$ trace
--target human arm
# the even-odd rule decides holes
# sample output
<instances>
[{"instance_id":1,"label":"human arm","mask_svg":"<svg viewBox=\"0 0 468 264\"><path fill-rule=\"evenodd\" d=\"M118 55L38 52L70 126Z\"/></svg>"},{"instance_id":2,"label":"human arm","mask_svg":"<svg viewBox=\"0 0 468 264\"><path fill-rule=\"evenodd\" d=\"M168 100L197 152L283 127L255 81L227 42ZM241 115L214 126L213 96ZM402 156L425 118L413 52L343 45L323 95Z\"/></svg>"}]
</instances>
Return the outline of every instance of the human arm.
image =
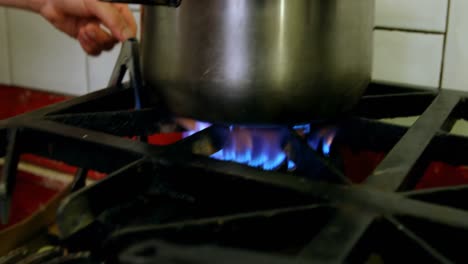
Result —
<instances>
[{"instance_id":1,"label":"human arm","mask_svg":"<svg viewBox=\"0 0 468 264\"><path fill-rule=\"evenodd\" d=\"M135 20L128 6L124 4L117 4L102 2L98 0L0 0L0 5L19 8L32 11L40 14L58 29L79 41L83 49L88 53L92 55L99 55L101 51L111 49L117 42L122 41L135 36L137 28ZM110 32L100 26L104 25Z\"/></svg>"}]
</instances>

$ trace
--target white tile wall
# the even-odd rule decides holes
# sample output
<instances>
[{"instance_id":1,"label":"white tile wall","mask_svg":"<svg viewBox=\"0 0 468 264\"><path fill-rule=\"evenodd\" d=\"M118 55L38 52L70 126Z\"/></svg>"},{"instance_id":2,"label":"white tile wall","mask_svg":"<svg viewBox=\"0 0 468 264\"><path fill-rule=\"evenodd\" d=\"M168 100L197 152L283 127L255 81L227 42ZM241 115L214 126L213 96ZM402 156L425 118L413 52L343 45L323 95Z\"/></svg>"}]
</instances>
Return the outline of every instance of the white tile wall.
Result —
<instances>
[{"instance_id":1,"label":"white tile wall","mask_svg":"<svg viewBox=\"0 0 468 264\"><path fill-rule=\"evenodd\" d=\"M443 32L445 31L448 0L376 0L376 25L385 27L418 30L434 31Z\"/></svg>"},{"instance_id":2,"label":"white tile wall","mask_svg":"<svg viewBox=\"0 0 468 264\"><path fill-rule=\"evenodd\" d=\"M7 34L7 24L6 13L4 8L0 8L0 83L9 84L10 82L10 77L9 56Z\"/></svg>"},{"instance_id":3,"label":"white tile wall","mask_svg":"<svg viewBox=\"0 0 468 264\"><path fill-rule=\"evenodd\" d=\"M424 34L381 30L375 30L374 46L373 79L376 80L430 87L437 88L439 84L442 57L443 35Z\"/></svg>"},{"instance_id":4,"label":"white tile wall","mask_svg":"<svg viewBox=\"0 0 468 264\"><path fill-rule=\"evenodd\" d=\"M119 54L121 45L116 45L112 51L103 53L98 57L88 57L87 61L88 65L88 72L89 84L88 91L90 92L98 90L102 88L106 88L116 61Z\"/></svg>"},{"instance_id":5,"label":"white tile wall","mask_svg":"<svg viewBox=\"0 0 468 264\"><path fill-rule=\"evenodd\" d=\"M451 0L451 10L447 40L446 53L446 59L444 69L444 74L443 87L445 88L468 91L468 11L468 0Z\"/></svg>"},{"instance_id":6,"label":"white tile wall","mask_svg":"<svg viewBox=\"0 0 468 264\"><path fill-rule=\"evenodd\" d=\"M132 11L135 11L139 12L141 8L141 6L137 4L130 4L129 6Z\"/></svg>"},{"instance_id":7,"label":"white tile wall","mask_svg":"<svg viewBox=\"0 0 468 264\"><path fill-rule=\"evenodd\" d=\"M10 49L12 82L17 85L42 89L69 94L83 94L87 92L86 78L86 57L84 53L81 49L78 42L55 29L44 19L38 15L27 12L14 9L8 9L7 14L9 29L9 43Z\"/></svg>"}]
</instances>

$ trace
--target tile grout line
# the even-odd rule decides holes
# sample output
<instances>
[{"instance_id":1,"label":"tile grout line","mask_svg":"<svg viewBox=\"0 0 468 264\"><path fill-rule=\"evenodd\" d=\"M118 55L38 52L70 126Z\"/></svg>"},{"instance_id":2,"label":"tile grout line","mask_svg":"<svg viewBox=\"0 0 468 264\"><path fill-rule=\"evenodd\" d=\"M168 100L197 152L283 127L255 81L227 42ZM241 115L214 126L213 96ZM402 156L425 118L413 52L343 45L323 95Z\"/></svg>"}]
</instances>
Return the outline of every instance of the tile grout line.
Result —
<instances>
[{"instance_id":1,"label":"tile grout line","mask_svg":"<svg viewBox=\"0 0 468 264\"><path fill-rule=\"evenodd\" d=\"M89 55L86 54L85 57L85 66L86 84L86 93L90 93L91 92L91 88L90 71L90 65L89 67L90 62Z\"/></svg>"},{"instance_id":2,"label":"tile grout line","mask_svg":"<svg viewBox=\"0 0 468 264\"><path fill-rule=\"evenodd\" d=\"M445 66L445 61L447 49L447 41L449 33L450 18L451 12L451 5L452 1L451 0L447 0L447 8L446 17L445 32L443 40L442 54L440 71L438 88L439 90L443 89L443 81Z\"/></svg>"},{"instance_id":3,"label":"tile grout line","mask_svg":"<svg viewBox=\"0 0 468 264\"><path fill-rule=\"evenodd\" d=\"M415 33L433 35L444 35L444 31L428 30L413 29L397 27L378 26L376 26L375 25L374 30L378 30L393 31L407 33Z\"/></svg>"},{"instance_id":4,"label":"tile grout line","mask_svg":"<svg viewBox=\"0 0 468 264\"><path fill-rule=\"evenodd\" d=\"M13 65L12 60L13 62L11 46L11 36L9 26L9 13L10 13L8 8L4 8L4 12L5 16L4 19L5 27L6 33L5 31L6 37L6 42L5 40L7 53L6 55L7 57L7 66L8 72L9 84L12 85L14 84L13 77Z\"/></svg>"}]
</instances>

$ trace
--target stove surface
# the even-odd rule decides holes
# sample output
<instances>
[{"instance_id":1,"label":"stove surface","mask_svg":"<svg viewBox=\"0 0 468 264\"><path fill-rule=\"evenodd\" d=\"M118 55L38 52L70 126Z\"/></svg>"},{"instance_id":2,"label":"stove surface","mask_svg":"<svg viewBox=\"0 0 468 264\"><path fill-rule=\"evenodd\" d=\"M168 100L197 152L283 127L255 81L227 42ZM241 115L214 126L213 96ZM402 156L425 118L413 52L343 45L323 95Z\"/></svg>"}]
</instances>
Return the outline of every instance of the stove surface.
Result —
<instances>
[{"instance_id":1,"label":"stove surface","mask_svg":"<svg viewBox=\"0 0 468 264\"><path fill-rule=\"evenodd\" d=\"M21 258L26 263L152 263L159 261L170 263L198 263L239 262L300 263L311 260L322 263L343 263L421 261L455 263L466 261L462 243L447 243L455 238L468 242L466 170L468 142L466 137L448 133L457 120L467 118L466 94L450 91L431 91L377 84L372 84L355 111L339 120L263 130L215 125L203 126L201 131L188 131L160 109L152 108L133 109L133 90L127 85L111 88L63 102L0 122L0 156L6 157L0 184L0 201L3 217L8 218L8 206L14 186L19 156L23 154L32 154L80 168L73 183L56 199L47 204L42 212L51 215L48 221L32 221L14 229L14 233L38 242L26 244L21 240L11 244L0 263L14 263ZM263 137L265 133L279 144L276 151L285 154L275 166L265 166L266 161L258 163L245 161L245 147L232 143L241 138ZM410 128L390 124L379 120L407 116L420 116ZM90 170L108 175L103 179L86 187L83 182ZM163 135L170 135L174 140L158 145L152 144ZM258 148L262 154L266 147L262 145Z\"/></svg>"},{"instance_id":2,"label":"stove surface","mask_svg":"<svg viewBox=\"0 0 468 264\"><path fill-rule=\"evenodd\" d=\"M421 262L464 263L468 261L464 246L468 241L468 194L466 166L468 162L468 137L449 133L458 120L468 120L467 93L445 90L437 91L372 83L358 106L348 115L336 120L298 124L290 127L258 128L195 123L191 131L162 107L145 104L145 89L139 71L137 44L129 42L124 45L108 89L63 102L12 118L0 121L0 157L4 157L0 186L0 216L4 222L9 220L10 206L15 188L20 157L25 154L65 163L77 169L73 182L30 217L0 232L0 263L287 263L380 263ZM411 127L393 125L380 120L418 116ZM107 175L101 180L86 186L86 177L91 175ZM129 69L132 77L129 84L121 84L125 69Z\"/></svg>"}]
</instances>

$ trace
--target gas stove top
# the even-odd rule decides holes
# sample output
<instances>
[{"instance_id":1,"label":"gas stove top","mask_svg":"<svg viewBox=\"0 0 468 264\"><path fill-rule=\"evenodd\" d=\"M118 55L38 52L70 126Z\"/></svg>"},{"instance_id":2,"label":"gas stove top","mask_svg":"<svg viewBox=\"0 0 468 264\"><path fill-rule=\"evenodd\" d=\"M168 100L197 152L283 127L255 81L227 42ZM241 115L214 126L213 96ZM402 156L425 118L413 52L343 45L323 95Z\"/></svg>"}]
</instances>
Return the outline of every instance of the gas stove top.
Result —
<instances>
[{"instance_id":1,"label":"gas stove top","mask_svg":"<svg viewBox=\"0 0 468 264\"><path fill-rule=\"evenodd\" d=\"M468 261L463 247L468 241L468 189L466 185L432 188L421 188L427 168L435 161L454 166L468 165L468 138L448 133L456 121L468 118L467 94L453 91L437 91L372 83L354 112L338 120L266 129L207 124L199 131L188 131L171 118L163 108L146 108L141 96L144 86L138 76L138 60L133 56L121 56L109 88L0 122L0 156L6 157L0 182L0 207L3 220L7 220L20 155L26 153L64 162L79 168L74 181L61 201L53 201L49 215L58 230L48 244L54 247L33 253L20 243L11 243L9 254L0 259L2 263L59 263L311 263L389 263L406 261L456 263ZM162 146L150 144L152 134L183 133L185 138L174 143ZM381 119L419 116L410 128L389 124ZM85 187L84 181L89 170L107 173L107 178ZM28 229L17 229L20 235L30 232L38 232L45 227L23 223ZM130 83L121 84L124 68L129 68L132 77ZM365 153L380 153L381 158L371 161ZM135 53L134 46L126 45L122 54ZM274 138L275 145L268 144Z\"/></svg>"}]
</instances>

